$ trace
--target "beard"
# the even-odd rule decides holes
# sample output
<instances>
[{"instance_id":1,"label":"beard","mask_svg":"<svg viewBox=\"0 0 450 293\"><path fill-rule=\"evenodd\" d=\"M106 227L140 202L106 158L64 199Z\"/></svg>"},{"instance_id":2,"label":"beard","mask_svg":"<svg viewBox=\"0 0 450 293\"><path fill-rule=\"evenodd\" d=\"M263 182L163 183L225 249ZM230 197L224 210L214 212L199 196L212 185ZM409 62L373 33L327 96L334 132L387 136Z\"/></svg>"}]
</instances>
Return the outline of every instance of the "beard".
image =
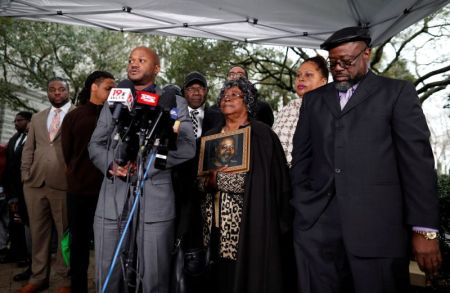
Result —
<instances>
[{"instance_id":1,"label":"beard","mask_svg":"<svg viewBox=\"0 0 450 293\"><path fill-rule=\"evenodd\" d=\"M336 89L340 92L347 92L348 90L349 89L362 80L365 75L361 74L359 74L354 77L344 81L335 81L334 84Z\"/></svg>"},{"instance_id":2,"label":"beard","mask_svg":"<svg viewBox=\"0 0 450 293\"><path fill-rule=\"evenodd\" d=\"M352 80L348 80L348 81L335 82L335 88L340 92L346 92L355 84Z\"/></svg>"},{"instance_id":3,"label":"beard","mask_svg":"<svg viewBox=\"0 0 450 293\"><path fill-rule=\"evenodd\" d=\"M55 107L56 108L60 108L69 102L69 99L68 98L59 102L54 101L52 100L50 101L51 105Z\"/></svg>"}]
</instances>

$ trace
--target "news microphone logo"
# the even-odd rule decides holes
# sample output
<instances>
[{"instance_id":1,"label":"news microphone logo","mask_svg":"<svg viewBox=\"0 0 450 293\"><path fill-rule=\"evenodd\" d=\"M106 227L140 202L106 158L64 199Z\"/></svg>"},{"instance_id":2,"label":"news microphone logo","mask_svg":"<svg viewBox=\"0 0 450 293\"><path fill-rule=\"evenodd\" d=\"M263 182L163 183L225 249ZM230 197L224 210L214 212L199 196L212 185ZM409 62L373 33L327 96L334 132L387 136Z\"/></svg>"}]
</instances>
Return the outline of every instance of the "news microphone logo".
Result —
<instances>
[{"instance_id":1,"label":"news microphone logo","mask_svg":"<svg viewBox=\"0 0 450 293\"><path fill-rule=\"evenodd\" d=\"M137 94L137 98L136 100L138 104L152 106L150 107L155 107L158 105L159 99L159 95L155 93L153 93L142 91L137 91L136 94Z\"/></svg>"},{"instance_id":2,"label":"news microphone logo","mask_svg":"<svg viewBox=\"0 0 450 293\"><path fill-rule=\"evenodd\" d=\"M132 109L134 100L132 92L130 88L112 88L108 97L107 101L110 106L115 105L113 104L118 103L126 105L129 111Z\"/></svg>"},{"instance_id":3,"label":"news microphone logo","mask_svg":"<svg viewBox=\"0 0 450 293\"><path fill-rule=\"evenodd\" d=\"M170 118L173 120L177 120L178 118L178 109L176 108L171 108L169 114L170 114Z\"/></svg>"}]
</instances>

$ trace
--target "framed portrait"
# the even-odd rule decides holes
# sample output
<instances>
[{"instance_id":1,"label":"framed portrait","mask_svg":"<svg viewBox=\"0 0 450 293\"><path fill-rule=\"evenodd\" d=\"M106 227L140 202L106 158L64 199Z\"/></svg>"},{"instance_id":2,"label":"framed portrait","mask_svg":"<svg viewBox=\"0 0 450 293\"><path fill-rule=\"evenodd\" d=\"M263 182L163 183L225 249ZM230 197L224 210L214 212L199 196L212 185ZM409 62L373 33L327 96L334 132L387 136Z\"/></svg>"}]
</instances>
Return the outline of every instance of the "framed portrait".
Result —
<instances>
[{"instance_id":1,"label":"framed portrait","mask_svg":"<svg viewBox=\"0 0 450 293\"><path fill-rule=\"evenodd\" d=\"M249 169L250 141L250 126L234 131L207 136L201 138L200 154L199 161L198 174L199 176L207 174L209 170L228 165L228 172L247 172Z\"/></svg>"}]
</instances>

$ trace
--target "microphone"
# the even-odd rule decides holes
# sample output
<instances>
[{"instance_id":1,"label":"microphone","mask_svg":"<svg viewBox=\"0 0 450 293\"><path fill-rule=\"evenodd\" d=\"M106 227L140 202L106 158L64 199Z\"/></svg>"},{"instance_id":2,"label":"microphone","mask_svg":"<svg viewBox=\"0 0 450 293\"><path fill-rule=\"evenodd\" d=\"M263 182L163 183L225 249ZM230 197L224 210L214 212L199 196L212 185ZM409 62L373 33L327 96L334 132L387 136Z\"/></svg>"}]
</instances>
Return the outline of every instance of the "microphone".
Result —
<instances>
[{"instance_id":1,"label":"microphone","mask_svg":"<svg viewBox=\"0 0 450 293\"><path fill-rule=\"evenodd\" d=\"M164 109L164 110L169 112L172 109L177 107L176 98L176 93L170 89L168 90L165 89L162 94L159 102L159 106Z\"/></svg>"},{"instance_id":2,"label":"microphone","mask_svg":"<svg viewBox=\"0 0 450 293\"><path fill-rule=\"evenodd\" d=\"M173 127L173 133L178 134L181 122L178 120L178 111L176 101L176 96L182 96L181 90L177 85L173 84L169 84L165 86L163 90L162 101L163 106L166 110L170 108L169 113L171 119L174 120Z\"/></svg>"},{"instance_id":3,"label":"microphone","mask_svg":"<svg viewBox=\"0 0 450 293\"><path fill-rule=\"evenodd\" d=\"M158 106L158 103L160 98L158 94L156 93L152 93L144 91L136 91L136 103L140 105L144 105L152 107L154 107Z\"/></svg>"},{"instance_id":4,"label":"microphone","mask_svg":"<svg viewBox=\"0 0 450 293\"><path fill-rule=\"evenodd\" d=\"M178 131L179 127L179 121L177 124L178 115L178 111L176 101L176 92L165 88L163 92L159 101L159 107L162 109L164 122L163 121L164 126L161 132L159 143L155 160L155 168L162 169L166 168L168 152L170 150L176 150L177 146L176 144Z\"/></svg>"},{"instance_id":5,"label":"microphone","mask_svg":"<svg viewBox=\"0 0 450 293\"><path fill-rule=\"evenodd\" d=\"M112 119L114 124L117 124L123 107L124 106L128 107L128 111L132 110L134 103L134 95L135 91L133 82L129 80L124 80L119 83L118 88L112 88L108 97L107 101L110 106L114 106L112 114Z\"/></svg>"},{"instance_id":6,"label":"microphone","mask_svg":"<svg viewBox=\"0 0 450 293\"><path fill-rule=\"evenodd\" d=\"M170 92L164 92L161 96L156 93L139 90L134 91L130 87L132 83L129 81L124 81L124 83L120 83L118 89L111 89L116 93L111 93L111 99L109 99L114 106L113 119L120 125L124 125L123 129L122 142L119 149L116 154L115 162L122 166L137 154L140 146L145 145L151 140L156 148L155 168L165 169L167 158L168 150L176 150L177 131L173 130L175 122L178 118L178 110L176 107L176 97L174 93ZM121 111L126 106L129 110L128 114L121 115Z\"/></svg>"}]
</instances>

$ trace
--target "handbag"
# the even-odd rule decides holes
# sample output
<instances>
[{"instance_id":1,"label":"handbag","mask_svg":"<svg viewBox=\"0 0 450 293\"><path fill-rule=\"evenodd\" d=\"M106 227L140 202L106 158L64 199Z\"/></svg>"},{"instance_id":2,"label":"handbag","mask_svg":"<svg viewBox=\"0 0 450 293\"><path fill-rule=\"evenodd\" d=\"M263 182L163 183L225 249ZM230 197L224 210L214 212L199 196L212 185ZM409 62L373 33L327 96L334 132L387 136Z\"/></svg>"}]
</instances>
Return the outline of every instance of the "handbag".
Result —
<instances>
[{"instance_id":1,"label":"handbag","mask_svg":"<svg viewBox=\"0 0 450 293\"><path fill-rule=\"evenodd\" d=\"M186 277L201 277L205 275L209 270L209 248L207 249L199 248L189 249L185 251L181 244L182 244L182 239L177 239L173 253L172 266L172 277L170 293L187 293L186 284Z\"/></svg>"},{"instance_id":2,"label":"handbag","mask_svg":"<svg viewBox=\"0 0 450 293\"><path fill-rule=\"evenodd\" d=\"M208 247L207 249L203 248L196 248L187 250L184 254L184 272L190 276L194 276L195 277L200 276L204 274L208 271L210 264L210 252Z\"/></svg>"}]
</instances>

